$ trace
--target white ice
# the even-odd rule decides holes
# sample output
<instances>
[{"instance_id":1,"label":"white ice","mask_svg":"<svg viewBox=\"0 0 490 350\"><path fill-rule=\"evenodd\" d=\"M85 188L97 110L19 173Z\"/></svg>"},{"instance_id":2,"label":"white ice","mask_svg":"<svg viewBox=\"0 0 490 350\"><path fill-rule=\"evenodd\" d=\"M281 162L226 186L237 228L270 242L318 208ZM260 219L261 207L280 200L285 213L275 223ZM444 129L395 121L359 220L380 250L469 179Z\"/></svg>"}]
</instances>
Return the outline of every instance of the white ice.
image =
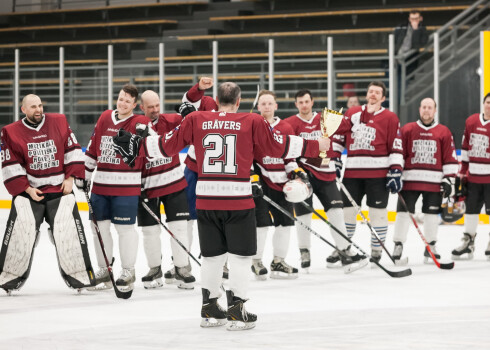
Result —
<instances>
[{"instance_id":1,"label":"white ice","mask_svg":"<svg viewBox=\"0 0 490 350\"><path fill-rule=\"evenodd\" d=\"M308 274L301 270L298 280L276 280L256 281L250 273L250 300L245 304L248 310L259 315L256 329L239 332L229 332L223 327L212 329L200 329L201 290L198 282L194 291L179 290L173 285L166 285L161 289L145 290L139 279L147 272L146 261L140 244L137 265L137 281L132 298L128 300L117 299L113 291L93 292L84 291L79 295L64 284L58 271L54 248L47 236L46 226L42 225L40 244L36 248L30 277L22 289L9 297L4 293L0 294L0 349L119 349L396 349L490 349L490 261L485 260L484 251L488 242L488 227L480 226L476 242L475 258L471 261L457 261L454 269L449 271L440 270L434 265L423 265L423 242L412 227L404 250L414 275L404 278L392 278L379 269L368 267L348 275L337 269L326 269L325 259L332 249L316 237L312 237L312 266ZM438 248L443 261L449 261L451 250L460 244L463 228L459 226L440 225ZM366 225L359 224L355 239L368 253L370 238ZM295 235L292 235L288 262L295 266L299 266L299 255ZM92 236L88 223L88 213L81 212L91 250L92 264L96 267ZM164 246L163 269L170 268L169 235L162 231ZM332 241L324 223L313 219L313 228ZM267 242L264 264L268 267L271 259L271 234ZM398 270L403 268L394 266L384 253L381 263L389 269ZM0 210L1 225L2 237L9 210ZM392 253L392 225L386 242L388 249ZM199 255L197 234L192 249L193 254ZM193 263L193 271L199 283L199 267ZM116 262L115 270L116 278L120 269ZM226 302L223 296L219 302L224 306Z\"/></svg>"}]
</instances>

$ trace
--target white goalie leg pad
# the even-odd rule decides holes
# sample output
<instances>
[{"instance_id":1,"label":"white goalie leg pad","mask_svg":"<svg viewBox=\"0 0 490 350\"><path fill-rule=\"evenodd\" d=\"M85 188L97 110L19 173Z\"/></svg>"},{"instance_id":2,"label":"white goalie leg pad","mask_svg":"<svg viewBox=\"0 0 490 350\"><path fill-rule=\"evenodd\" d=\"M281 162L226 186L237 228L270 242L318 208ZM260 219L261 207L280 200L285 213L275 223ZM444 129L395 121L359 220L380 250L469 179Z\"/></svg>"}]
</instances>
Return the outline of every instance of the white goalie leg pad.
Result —
<instances>
[{"instance_id":1,"label":"white goalie leg pad","mask_svg":"<svg viewBox=\"0 0 490 350\"><path fill-rule=\"evenodd\" d=\"M183 220L179 220L177 221L173 221L168 223L169 229L180 242L188 249L189 246L188 241L187 225L187 221ZM170 236L171 249L173 258L174 265L178 267L183 267L189 264L189 257L186 251Z\"/></svg>"},{"instance_id":2,"label":"white goalie leg pad","mask_svg":"<svg viewBox=\"0 0 490 350\"><path fill-rule=\"evenodd\" d=\"M277 226L273 235L273 256L278 257L285 259L287 255L289 248L290 237L292 226Z\"/></svg>"},{"instance_id":3,"label":"white goalie leg pad","mask_svg":"<svg viewBox=\"0 0 490 350\"><path fill-rule=\"evenodd\" d=\"M434 241L437 241L438 232L439 220L439 216L435 214L425 214L424 217L424 234L426 239L428 243L430 243Z\"/></svg>"},{"instance_id":4,"label":"white goalie leg pad","mask_svg":"<svg viewBox=\"0 0 490 350\"><path fill-rule=\"evenodd\" d=\"M311 233L305 228L300 224L297 221L295 224L297 233L298 245L299 248L302 249L307 248L305 249L310 249L311 245ZM302 215L297 217L297 219L305 224L310 227L311 227L312 220L312 216L309 212L308 214Z\"/></svg>"},{"instance_id":5,"label":"white goalie leg pad","mask_svg":"<svg viewBox=\"0 0 490 350\"><path fill-rule=\"evenodd\" d=\"M132 225L126 225L116 224L114 225L119 237L119 249L121 261L121 267L124 269L133 269L135 265L136 261L137 254L138 248L138 235L134 224Z\"/></svg>"},{"instance_id":6,"label":"white goalie leg pad","mask_svg":"<svg viewBox=\"0 0 490 350\"><path fill-rule=\"evenodd\" d=\"M2 271L0 275L0 285L3 285L10 281L22 276L28 270L31 257L36 239L36 222L29 199L19 196L13 201L17 215L14 221L8 221L9 226L7 228L2 243L4 250L7 245L7 250Z\"/></svg>"},{"instance_id":7,"label":"white goalie leg pad","mask_svg":"<svg viewBox=\"0 0 490 350\"><path fill-rule=\"evenodd\" d=\"M242 256L229 253L228 255L229 273L229 280L228 284L231 291L233 291L234 295L243 299L246 299L248 292L250 280L249 273L250 275L250 267L252 264L252 257L248 256Z\"/></svg>"},{"instance_id":8,"label":"white goalie leg pad","mask_svg":"<svg viewBox=\"0 0 490 350\"><path fill-rule=\"evenodd\" d=\"M197 220L188 220L187 223L188 244L188 249L190 250L192 246L193 240L194 225L196 221Z\"/></svg>"},{"instance_id":9,"label":"white goalie leg pad","mask_svg":"<svg viewBox=\"0 0 490 350\"><path fill-rule=\"evenodd\" d=\"M330 208L326 213L328 219L332 225L340 231L347 237L347 232L342 208ZM330 228L331 235L335 242L338 249L342 250L346 249L351 244L347 240L340 235L332 228Z\"/></svg>"},{"instance_id":10,"label":"white goalie leg pad","mask_svg":"<svg viewBox=\"0 0 490 350\"><path fill-rule=\"evenodd\" d=\"M393 241L398 242L405 243L407 239L407 236L409 228L411 223L410 222L411 220L408 212L398 212L396 216L396 222L395 220L394 230Z\"/></svg>"},{"instance_id":11,"label":"white goalie leg pad","mask_svg":"<svg viewBox=\"0 0 490 350\"><path fill-rule=\"evenodd\" d=\"M478 223L479 219L479 215L477 214L465 214L464 221L464 232L468 233L474 236L476 233Z\"/></svg>"},{"instance_id":12,"label":"white goalie leg pad","mask_svg":"<svg viewBox=\"0 0 490 350\"><path fill-rule=\"evenodd\" d=\"M90 284L81 245L86 245L87 243L83 234L83 229L81 221L73 216L73 211L76 204L76 200L74 194L70 194L61 197L52 228L52 232L57 252L60 267L65 273L86 285Z\"/></svg>"},{"instance_id":13,"label":"white goalie leg pad","mask_svg":"<svg viewBox=\"0 0 490 350\"><path fill-rule=\"evenodd\" d=\"M349 238L353 237L355 233L357 222L357 209L354 207L345 207L343 210L344 216L344 220L346 227L347 234Z\"/></svg>"},{"instance_id":14,"label":"white goalie leg pad","mask_svg":"<svg viewBox=\"0 0 490 350\"><path fill-rule=\"evenodd\" d=\"M101 235L108 261L111 263L113 256L113 241L110 229L111 224L110 220L104 220L96 222L98 227ZM95 253L96 251L96 257L99 268L105 268L107 267L101 247L97 234L96 230L93 223L91 223L91 227L93 234Z\"/></svg>"},{"instance_id":15,"label":"white goalie leg pad","mask_svg":"<svg viewBox=\"0 0 490 350\"><path fill-rule=\"evenodd\" d=\"M223 267L225 265L227 258L227 253L221 255L213 257L203 257L201 269L201 282L202 288L208 289L210 292L210 298L219 298L221 295L220 290L220 286L222 281ZM250 268L249 264L246 268Z\"/></svg>"},{"instance_id":16,"label":"white goalie leg pad","mask_svg":"<svg viewBox=\"0 0 490 350\"><path fill-rule=\"evenodd\" d=\"M257 230L257 248L256 255L252 257L254 258L252 259L262 259L265 245L269 227L257 227L256 232Z\"/></svg>"},{"instance_id":17,"label":"white goalie leg pad","mask_svg":"<svg viewBox=\"0 0 490 350\"><path fill-rule=\"evenodd\" d=\"M371 208L370 206L369 211L370 221L372 226L376 232L380 239L383 244L385 242L387 234L388 226L387 209L385 208L379 209L381 208ZM373 234L371 237L372 248L377 249L381 249L381 245L377 239Z\"/></svg>"},{"instance_id":18,"label":"white goalie leg pad","mask_svg":"<svg viewBox=\"0 0 490 350\"><path fill-rule=\"evenodd\" d=\"M147 261L150 268L157 267L161 265L162 256L161 239L160 237L161 233L161 229L160 225L154 225L150 226L142 226L143 242L144 250Z\"/></svg>"}]
</instances>

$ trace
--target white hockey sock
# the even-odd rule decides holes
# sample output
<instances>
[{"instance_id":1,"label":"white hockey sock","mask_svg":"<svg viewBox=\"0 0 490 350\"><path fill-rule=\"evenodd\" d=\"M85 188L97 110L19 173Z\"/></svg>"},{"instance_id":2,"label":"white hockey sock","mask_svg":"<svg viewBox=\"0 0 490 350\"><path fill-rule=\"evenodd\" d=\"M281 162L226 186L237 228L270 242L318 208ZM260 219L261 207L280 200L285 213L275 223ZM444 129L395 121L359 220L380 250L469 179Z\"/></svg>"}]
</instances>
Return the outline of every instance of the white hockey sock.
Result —
<instances>
[{"instance_id":1,"label":"white hockey sock","mask_svg":"<svg viewBox=\"0 0 490 350\"><path fill-rule=\"evenodd\" d=\"M110 220L104 220L100 221L97 221L97 225L99 229L101 235L105 250L106 255L109 263L112 263L113 253L113 241L112 236L110 231L110 227L111 223ZM91 223L92 233L93 233L94 245L97 261L99 267L103 268L107 267L101 248L101 246L93 223Z\"/></svg>"},{"instance_id":2,"label":"white hockey sock","mask_svg":"<svg viewBox=\"0 0 490 350\"><path fill-rule=\"evenodd\" d=\"M298 245L299 248L301 249L305 248L310 249L311 245L311 233L305 228L300 224L297 221L295 224L297 233ZM297 219L305 224L310 227L311 227L312 219L312 215L310 214L304 214L306 215L297 216Z\"/></svg>"},{"instance_id":3,"label":"white hockey sock","mask_svg":"<svg viewBox=\"0 0 490 350\"><path fill-rule=\"evenodd\" d=\"M134 224L130 225L115 224L114 225L119 236L119 247L121 262L121 267L128 269L133 269L135 265L138 249L138 242L139 238Z\"/></svg>"},{"instance_id":4,"label":"white hockey sock","mask_svg":"<svg viewBox=\"0 0 490 350\"><path fill-rule=\"evenodd\" d=\"M356 228L357 220L357 212L356 208L352 207L345 207L343 210L346 229L348 237L351 238L354 236Z\"/></svg>"},{"instance_id":5,"label":"white hockey sock","mask_svg":"<svg viewBox=\"0 0 490 350\"><path fill-rule=\"evenodd\" d=\"M425 237L428 243L430 243L434 241L437 241L437 237L439 222L439 216L435 214L424 214L424 225L423 223Z\"/></svg>"},{"instance_id":6,"label":"white hockey sock","mask_svg":"<svg viewBox=\"0 0 490 350\"><path fill-rule=\"evenodd\" d=\"M343 212L342 208L331 208L326 213L329 220L331 224L345 235L347 236L346 226L345 224ZM343 250L347 248L351 244L340 235L332 228L329 229L338 249Z\"/></svg>"},{"instance_id":7,"label":"white hockey sock","mask_svg":"<svg viewBox=\"0 0 490 350\"><path fill-rule=\"evenodd\" d=\"M408 232L411 222L408 212L397 212L394 228L393 242L398 242L405 243L406 241Z\"/></svg>"},{"instance_id":8,"label":"white hockey sock","mask_svg":"<svg viewBox=\"0 0 490 350\"><path fill-rule=\"evenodd\" d=\"M476 231L479 220L479 215L477 214L465 214L464 221L464 232L468 233L474 236L476 235Z\"/></svg>"},{"instance_id":9,"label":"white hockey sock","mask_svg":"<svg viewBox=\"0 0 490 350\"><path fill-rule=\"evenodd\" d=\"M369 208L369 213L371 224L378 235L383 245L386 239L388 227L387 208L378 209L380 208ZM373 234L371 237L371 243L372 249L376 250L380 250L382 249L381 245L377 239Z\"/></svg>"},{"instance_id":10,"label":"white hockey sock","mask_svg":"<svg viewBox=\"0 0 490 350\"><path fill-rule=\"evenodd\" d=\"M279 257L284 259L287 255L289 247L290 237L292 226L277 226L274 233L273 238L273 251L274 257Z\"/></svg>"},{"instance_id":11,"label":"white hockey sock","mask_svg":"<svg viewBox=\"0 0 490 350\"><path fill-rule=\"evenodd\" d=\"M229 253L228 254L229 276L229 286L230 290L234 293L234 295L243 299L246 299L247 296L250 278L249 276L250 272L250 267L252 263L252 257L246 256L241 256Z\"/></svg>"},{"instance_id":12,"label":"white hockey sock","mask_svg":"<svg viewBox=\"0 0 490 350\"><path fill-rule=\"evenodd\" d=\"M162 255L161 240L160 236L161 232L161 228L160 225L154 225L150 226L142 226L143 240L144 250L147 261L150 268L156 267L161 265Z\"/></svg>"},{"instance_id":13,"label":"white hockey sock","mask_svg":"<svg viewBox=\"0 0 490 350\"><path fill-rule=\"evenodd\" d=\"M202 261L201 272L201 287L210 290L210 298L219 298L221 295L220 290L221 280L222 282L223 267L226 262L227 255L226 253L219 256L211 257L203 257ZM246 267L250 268L250 264Z\"/></svg>"},{"instance_id":14,"label":"white hockey sock","mask_svg":"<svg viewBox=\"0 0 490 350\"><path fill-rule=\"evenodd\" d=\"M197 221L195 220L188 220L187 223L188 244L188 249L190 250L192 246L193 241L193 237L194 223Z\"/></svg>"},{"instance_id":15,"label":"white hockey sock","mask_svg":"<svg viewBox=\"0 0 490 350\"><path fill-rule=\"evenodd\" d=\"M257 248L256 255L252 257L254 258L252 259L262 259L265 245L269 227L257 227Z\"/></svg>"},{"instance_id":16,"label":"white hockey sock","mask_svg":"<svg viewBox=\"0 0 490 350\"><path fill-rule=\"evenodd\" d=\"M181 220L176 221L168 222L169 229L180 242L188 249L188 240L187 225L187 221ZM170 240L173 259L174 265L178 267L183 267L189 264L188 253L171 237Z\"/></svg>"}]
</instances>

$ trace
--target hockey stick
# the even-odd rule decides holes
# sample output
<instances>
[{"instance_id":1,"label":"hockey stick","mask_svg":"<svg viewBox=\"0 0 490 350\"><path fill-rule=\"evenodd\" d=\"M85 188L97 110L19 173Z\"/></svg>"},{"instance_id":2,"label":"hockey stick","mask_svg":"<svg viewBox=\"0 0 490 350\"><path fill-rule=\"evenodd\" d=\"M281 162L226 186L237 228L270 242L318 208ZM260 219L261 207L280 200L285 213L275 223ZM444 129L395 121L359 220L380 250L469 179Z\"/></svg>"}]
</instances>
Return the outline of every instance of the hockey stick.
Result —
<instances>
[{"instance_id":1,"label":"hockey stick","mask_svg":"<svg viewBox=\"0 0 490 350\"><path fill-rule=\"evenodd\" d=\"M292 214L284 208L265 195L261 197L280 211L285 215L294 221L298 222L302 226L308 230L311 233L316 236L320 239L339 252L340 255L347 257L345 253L339 249L333 244L331 243L320 234L315 231L309 226L297 218ZM345 273L349 273L354 271L357 269L350 269L348 264L344 269ZM365 266L363 265L357 268Z\"/></svg>"},{"instance_id":2,"label":"hockey stick","mask_svg":"<svg viewBox=\"0 0 490 350\"><path fill-rule=\"evenodd\" d=\"M313 213L319 218L333 229L342 237L350 243L364 255L370 258L370 255L365 252L355 243L347 236L345 235L325 218L319 214L316 210L304 201L300 203ZM399 278L408 276L412 274L411 269L408 269L400 271L392 271L388 270L384 267L377 261L371 261L374 263L390 276L395 278Z\"/></svg>"},{"instance_id":3,"label":"hockey stick","mask_svg":"<svg viewBox=\"0 0 490 350\"><path fill-rule=\"evenodd\" d=\"M96 232L99 242L103 255L109 274L115 293L118 298L124 299L128 299L132 296L133 289L126 291L122 291L117 288L114 277L112 269L106 254L104 245L102 237L96 220L87 189L84 190L85 196L87 201L92 222L95 228Z\"/></svg>"},{"instance_id":4,"label":"hockey stick","mask_svg":"<svg viewBox=\"0 0 490 350\"><path fill-rule=\"evenodd\" d=\"M395 265L397 264L392 256L389 252L379 236L375 230L369 222L363 213L361 209L354 200L349 192L342 182L338 179L337 178L337 183L341 186L342 190L347 197L351 204L355 207L357 211L361 216L364 222L366 223L370 230L373 236L374 236L388 256ZM408 263L408 258L406 263L400 261L399 264L404 264Z\"/></svg>"},{"instance_id":5,"label":"hockey stick","mask_svg":"<svg viewBox=\"0 0 490 350\"><path fill-rule=\"evenodd\" d=\"M261 85L257 84L257 93L254 101L253 102L252 109L251 107L250 113L252 113L258 101L260 90L260 86Z\"/></svg>"},{"instance_id":6,"label":"hockey stick","mask_svg":"<svg viewBox=\"0 0 490 350\"><path fill-rule=\"evenodd\" d=\"M406 203L403 197L399 192L398 196L404 208L407 212L411 219L413 224L415 227L419 235L423 241L428 252L432 258L434 262L438 268L448 270L453 269L453 268L455 264L454 262L446 263L440 263L435 256L431 249L426 239L420 229L414 217L410 212Z\"/></svg>"}]
</instances>

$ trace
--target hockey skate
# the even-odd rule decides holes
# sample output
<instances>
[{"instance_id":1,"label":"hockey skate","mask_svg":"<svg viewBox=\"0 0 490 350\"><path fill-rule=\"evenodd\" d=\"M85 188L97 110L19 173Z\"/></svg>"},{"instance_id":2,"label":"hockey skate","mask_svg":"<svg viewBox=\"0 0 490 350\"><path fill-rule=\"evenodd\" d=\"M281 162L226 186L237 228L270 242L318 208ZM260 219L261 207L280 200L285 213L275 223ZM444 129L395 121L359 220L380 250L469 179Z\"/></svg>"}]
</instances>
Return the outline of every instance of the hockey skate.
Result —
<instances>
[{"instance_id":1,"label":"hockey skate","mask_svg":"<svg viewBox=\"0 0 490 350\"><path fill-rule=\"evenodd\" d=\"M455 260L469 260L473 259L474 245L474 241L476 234L472 235L468 233L464 233L464 237L462 239L462 245L452 251L452 259Z\"/></svg>"},{"instance_id":2,"label":"hockey skate","mask_svg":"<svg viewBox=\"0 0 490 350\"><path fill-rule=\"evenodd\" d=\"M228 310L227 314L227 318L230 322L227 327L227 330L233 331L250 329L255 327L255 323L257 319L256 315L248 312L245 310L244 303L247 301L235 296L231 290L226 291L227 296Z\"/></svg>"},{"instance_id":3,"label":"hockey skate","mask_svg":"<svg viewBox=\"0 0 490 350\"><path fill-rule=\"evenodd\" d=\"M327 268L338 268L342 266L340 262L341 262L340 256L338 250L334 250L326 259L327 264Z\"/></svg>"},{"instance_id":4,"label":"hockey skate","mask_svg":"<svg viewBox=\"0 0 490 350\"><path fill-rule=\"evenodd\" d=\"M162 273L161 266L157 266L157 267L150 268L150 269L147 274L143 277L142 278L142 282L144 283L144 287L145 289L149 289L158 288L163 286L162 278L163 274Z\"/></svg>"},{"instance_id":5,"label":"hockey skate","mask_svg":"<svg viewBox=\"0 0 490 350\"><path fill-rule=\"evenodd\" d=\"M259 259L253 259L251 269L254 274L256 279L259 280L266 280L268 271L264 266L261 260Z\"/></svg>"},{"instance_id":6,"label":"hockey skate","mask_svg":"<svg viewBox=\"0 0 490 350\"><path fill-rule=\"evenodd\" d=\"M490 260L490 240L489 242L486 249L485 254L485 255L487 258L487 260Z\"/></svg>"},{"instance_id":7,"label":"hockey skate","mask_svg":"<svg viewBox=\"0 0 490 350\"><path fill-rule=\"evenodd\" d=\"M301 268L307 269L307 272L311 264L311 261L309 249L305 248L300 248L300 252L301 256L300 255L301 263Z\"/></svg>"},{"instance_id":8,"label":"hockey skate","mask_svg":"<svg viewBox=\"0 0 490 350\"><path fill-rule=\"evenodd\" d=\"M175 267L175 279L177 283L178 288L182 289L186 289L190 290L194 289L194 282L196 281L194 276L193 276L190 271L189 264L188 266L180 267Z\"/></svg>"},{"instance_id":9,"label":"hockey skate","mask_svg":"<svg viewBox=\"0 0 490 350\"><path fill-rule=\"evenodd\" d=\"M272 261L270 266L271 270L271 275L269 276L273 279L294 279L298 278L298 269L291 266L285 262L283 258L274 257L273 261Z\"/></svg>"},{"instance_id":10,"label":"hockey skate","mask_svg":"<svg viewBox=\"0 0 490 350\"><path fill-rule=\"evenodd\" d=\"M382 252L380 249L372 249L371 256L369 260L369 261L373 263L372 265L370 266L373 268L377 267L374 263L379 263L381 258Z\"/></svg>"},{"instance_id":11,"label":"hockey skate","mask_svg":"<svg viewBox=\"0 0 490 350\"><path fill-rule=\"evenodd\" d=\"M112 284L108 268L106 267L101 267L95 274L95 286L91 287L88 287L87 290L92 291L97 291L110 289L113 287Z\"/></svg>"},{"instance_id":12,"label":"hockey skate","mask_svg":"<svg viewBox=\"0 0 490 350\"><path fill-rule=\"evenodd\" d=\"M430 250L431 250L437 260L441 259L440 258L440 254L437 251L435 246L436 242L437 241L433 241L429 243ZM434 262L432 258L427 249L428 248L425 248L424 253L424 264L429 264Z\"/></svg>"},{"instance_id":13,"label":"hockey skate","mask_svg":"<svg viewBox=\"0 0 490 350\"><path fill-rule=\"evenodd\" d=\"M119 277L116 281L116 286L120 287L120 290L132 290L134 287L134 283L136 279L135 276L135 269L133 268L127 269L129 268L123 268Z\"/></svg>"},{"instance_id":14,"label":"hockey skate","mask_svg":"<svg viewBox=\"0 0 490 350\"><path fill-rule=\"evenodd\" d=\"M227 265L225 265L223 266L223 270L222 279L224 280L228 280L229 276L229 270Z\"/></svg>"},{"instance_id":15,"label":"hockey skate","mask_svg":"<svg viewBox=\"0 0 490 350\"><path fill-rule=\"evenodd\" d=\"M176 284L177 282L175 276L175 266L169 270L165 272L163 276L165 279L165 283L168 284ZM192 267L190 263L185 267L190 271L192 271Z\"/></svg>"},{"instance_id":16,"label":"hockey skate","mask_svg":"<svg viewBox=\"0 0 490 350\"><path fill-rule=\"evenodd\" d=\"M394 241L395 245L394 250L392 254L393 259L396 266L404 266L408 264L408 257L406 257L402 259L403 249L403 244L402 242Z\"/></svg>"},{"instance_id":17,"label":"hockey skate","mask_svg":"<svg viewBox=\"0 0 490 350\"><path fill-rule=\"evenodd\" d=\"M366 266L369 262L366 256L356 253L351 251L350 246L341 252L344 254L338 254L341 261L341 264L346 274L353 272L362 268Z\"/></svg>"},{"instance_id":18,"label":"hockey skate","mask_svg":"<svg viewBox=\"0 0 490 350\"><path fill-rule=\"evenodd\" d=\"M210 294L209 290L202 288L203 302L201 310L201 322L200 326L204 328L215 327L225 325L227 322L227 312L220 306L218 302L218 298L209 298Z\"/></svg>"}]
</instances>

